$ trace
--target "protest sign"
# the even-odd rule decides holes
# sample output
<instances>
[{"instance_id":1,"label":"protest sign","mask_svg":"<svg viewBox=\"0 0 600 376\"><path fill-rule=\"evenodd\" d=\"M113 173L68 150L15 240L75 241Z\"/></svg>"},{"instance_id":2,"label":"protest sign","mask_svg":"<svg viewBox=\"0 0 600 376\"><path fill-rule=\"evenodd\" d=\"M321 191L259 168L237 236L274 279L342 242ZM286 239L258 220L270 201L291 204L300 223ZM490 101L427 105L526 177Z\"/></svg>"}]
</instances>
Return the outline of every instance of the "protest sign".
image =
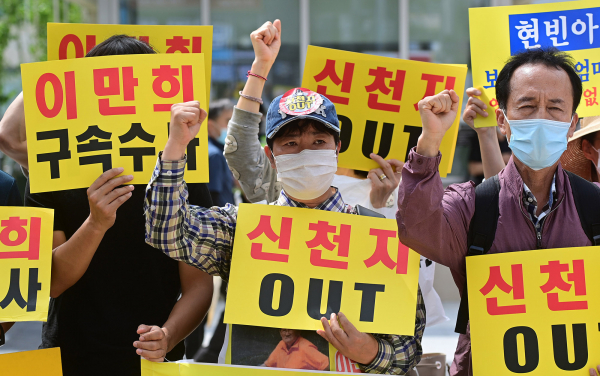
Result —
<instances>
[{"instance_id":1,"label":"protest sign","mask_svg":"<svg viewBox=\"0 0 600 376\"><path fill-rule=\"evenodd\" d=\"M225 323L293 329L315 330L322 328L321 317L329 317L332 312L343 312L359 331L373 333L387 333L414 335L414 327L420 256L400 243L397 237L397 225L394 220L299 208L263 205L241 204L239 209L225 314ZM389 312L394 312L394 320L389 320Z\"/></svg>"},{"instance_id":2,"label":"protest sign","mask_svg":"<svg viewBox=\"0 0 600 376\"><path fill-rule=\"evenodd\" d=\"M596 280L595 270L600 263L600 247L582 247L578 248L550 249L467 257L467 267L472 358L474 373L495 376L513 375L526 373L531 376L564 374L568 370L577 375L587 375L587 369L596 367L600 362L600 285Z\"/></svg>"},{"instance_id":3,"label":"protest sign","mask_svg":"<svg viewBox=\"0 0 600 376\"><path fill-rule=\"evenodd\" d=\"M483 91L484 95L482 99L488 107L487 112L491 115L486 118L478 116L475 122L475 127L497 126L493 110L499 108L496 98L495 87L498 75L507 60L516 53L530 49L554 47L562 51L567 51L574 59L576 70L583 83L583 96L577 111L580 117L600 115L600 107L597 97L597 89L600 84L600 22L600 7L597 0L582 0L573 2L481 8L469 8L469 15L472 68L474 86Z\"/></svg>"},{"instance_id":4,"label":"protest sign","mask_svg":"<svg viewBox=\"0 0 600 376\"><path fill-rule=\"evenodd\" d=\"M302 86L326 96L335 104L341 127L340 139L342 144L340 152L338 166L366 171L380 166L370 158L370 154L375 153L386 159L394 158L405 162L410 149L416 145L422 126L417 104L424 97L436 94L445 89L454 89L462 99L467 70L467 66L445 65L391 58L337 50L312 46L308 46ZM451 170L459 124L459 115L445 136L440 147L442 158L439 170L442 177L446 176Z\"/></svg>"},{"instance_id":5,"label":"protest sign","mask_svg":"<svg viewBox=\"0 0 600 376\"><path fill-rule=\"evenodd\" d=\"M253 367L229 365L223 365L203 363L180 362L164 363L158 363L152 362L142 359L141 364L141 376L199 376L203 375L220 376L310 376L327 376L334 375L338 373L305 370L299 371L280 369L276 369L268 367Z\"/></svg>"},{"instance_id":6,"label":"protest sign","mask_svg":"<svg viewBox=\"0 0 600 376\"><path fill-rule=\"evenodd\" d=\"M158 153L163 149L168 137L171 104L199 100L202 107L206 107L204 65L203 54L158 54L96 57L92 59L74 59L21 65L31 188L31 193L89 187L103 172L113 167L124 167L124 174L131 174L135 177L131 184L147 184L156 163ZM202 125L197 137L187 147L186 181L193 183L208 182L208 154L206 126Z\"/></svg>"},{"instance_id":7,"label":"protest sign","mask_svg":"<svg viewBox=\"0 0 600 376\"><path fill-rule=\"evenodd\" d=\"M184 26L162 25L123 25L99 24L52 23L47 23L47 52L48 60L60 60L83 57L96 45L116 34L123 34L135 37L151 46L159 53L204 53L205 83L211 83L212 49L213 26ZM210 85L206 85L206 98L210 99Z\"/></svg>"},{"instance_id":8,"label":"protest sign","mask_svg":"<svg viewBox=\"0 0 600 376\"><path fill-rule=\"evenodd\" d=\"M0 321L46 321L48 313L50 285L53 231L53 209L22 207L0 207Z\"/></svg>"},{"instance_id":9,"label":"protest sign","mask_svg":"<svg viewBox=\"0 0 600 376\"><path fill-rule=\"evenodd\" d=\"M8 376L36 376L40 375L49 376L62 376L61 354L59 348L46 349L22 352L18 352L5 354L0 354L0 374Z\"/></svg>"}]
</instances>

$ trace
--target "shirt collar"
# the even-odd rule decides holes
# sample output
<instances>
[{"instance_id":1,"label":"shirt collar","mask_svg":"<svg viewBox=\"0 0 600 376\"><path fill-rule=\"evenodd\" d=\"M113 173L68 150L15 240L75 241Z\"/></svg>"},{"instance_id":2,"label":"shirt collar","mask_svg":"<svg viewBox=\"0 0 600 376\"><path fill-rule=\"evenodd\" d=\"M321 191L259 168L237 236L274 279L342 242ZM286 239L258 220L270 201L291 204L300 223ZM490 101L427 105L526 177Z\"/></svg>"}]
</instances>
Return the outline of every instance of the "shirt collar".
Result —
<instances>
[{"instance_id":1,"label":"shirt collar","mask_svg":"<svg viewBox=\"0 0 600 376\"><path fill-rule=\"evenodd\" d=\"M523 182L523 186L525 195L524 194L523 199L524 201L528 201L530 202L525 204L532 204L536 206L538 205L537 201L535 197L525 183L526 182ZM547 204L549 208L551 208L554 201L554 197L556 196L556 174L555 172L552 182L549 196L549 200Z\"/></svg>"},{"instance_id":2,"label":"shirt collar","mask_svg":"<svg viewBox=\"0 0 600 376\"><path fill-rule=\"evenodd\" d=\"M334 187L335 192L332 196L314 208L318 210L323 210L335 212L347 213L351 211L350 210L343 200L341 195L338 189ZM292 199L286 194L284 190L281 190L279 198L272 204L279 206L286 206L293 207L308 208L308 206Z\"/></svg>"}]
</instances>

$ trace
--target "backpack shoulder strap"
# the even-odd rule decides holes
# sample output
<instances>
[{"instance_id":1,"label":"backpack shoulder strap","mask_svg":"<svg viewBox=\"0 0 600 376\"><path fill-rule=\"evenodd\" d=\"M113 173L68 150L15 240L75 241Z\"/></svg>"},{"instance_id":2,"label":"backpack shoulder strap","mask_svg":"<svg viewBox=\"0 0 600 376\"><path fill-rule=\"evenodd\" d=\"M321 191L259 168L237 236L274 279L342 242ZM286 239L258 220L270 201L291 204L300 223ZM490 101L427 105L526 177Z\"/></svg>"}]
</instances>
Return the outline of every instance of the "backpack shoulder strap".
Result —
<instances>
[{"instance_id":1,"label":"backpack shoulder strap","mask_svg":"<svg viewBox=\"0 0 600 376\"><path fill-rule=\"evenodd\" d=\"M491 177L475 188L475 210L469 226L468 241L468 249L467 256L473 256L486 254L492 246L495 237L499 215L499 199L500 185L498 175ZM468 321L469 321L468 302L467 281L465 280L462 296L456 323L455 332L465 334Z\"/></svg>"},{"instance_id":2,"label":"backpack shoulder strap","mask_svg":"<svg viewBox=\"0 0 600 376\"><path fill-rule=\"evenodd\" d=\"M592 244L596 246L600 245L600 188L586 180L571 172L565 170L568 176L578 214L582 228Z\"/></svg>"}]
</instances>

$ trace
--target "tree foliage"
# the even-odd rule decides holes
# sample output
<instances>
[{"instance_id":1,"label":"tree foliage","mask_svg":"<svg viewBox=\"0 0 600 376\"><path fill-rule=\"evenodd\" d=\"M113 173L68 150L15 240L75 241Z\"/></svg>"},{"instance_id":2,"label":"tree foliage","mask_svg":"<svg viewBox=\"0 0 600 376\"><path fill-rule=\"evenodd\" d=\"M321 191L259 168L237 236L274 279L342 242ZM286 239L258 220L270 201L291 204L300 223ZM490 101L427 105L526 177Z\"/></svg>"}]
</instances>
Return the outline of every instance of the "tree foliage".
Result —
<instances>
[{"instance_id":1,"label":"tree foliage","mask_svg":"<svg viewBox=\"0 0 600 376\"><path fill-rule=\"evenodd\" d=\"M54 0L0 0L0 105L4 104L13 95L6 95L3 84L6 72L5 68L4 55L5 50L11 41L17 38L19 33L22 32L24 24L28 24L32 26L34 31L30 46L30 51L36 61L43 61L47 60L47 23L54 20ZM59 0L58 8L60 13L57 18L65 22L81 22L81 9L79 5L70 3L66 0Z\"/></svg>"}]
</instances>

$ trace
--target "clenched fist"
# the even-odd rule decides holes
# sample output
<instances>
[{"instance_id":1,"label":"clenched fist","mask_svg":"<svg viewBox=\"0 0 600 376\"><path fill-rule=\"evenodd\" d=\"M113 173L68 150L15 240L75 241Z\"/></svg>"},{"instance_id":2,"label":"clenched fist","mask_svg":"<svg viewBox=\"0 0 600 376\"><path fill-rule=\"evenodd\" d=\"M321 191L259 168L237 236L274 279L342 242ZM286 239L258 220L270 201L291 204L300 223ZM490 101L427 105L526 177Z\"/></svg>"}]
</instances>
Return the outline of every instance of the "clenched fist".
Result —
<instances>
[{"instance_id":1,"label":"clenched fist","mask_svg":"<svg viewBox=\"0 0 600 376\"><path fill-rule=\"evenodd\" d=\"M179 160L183 158L188 143L195 138L199 131L202 123L207 118L207 112L201 108L198 101L184 102L186 103L174 104L171 108L171 117L169 137L162 156L162 160Z\"/></svg>"}]
</instances>

